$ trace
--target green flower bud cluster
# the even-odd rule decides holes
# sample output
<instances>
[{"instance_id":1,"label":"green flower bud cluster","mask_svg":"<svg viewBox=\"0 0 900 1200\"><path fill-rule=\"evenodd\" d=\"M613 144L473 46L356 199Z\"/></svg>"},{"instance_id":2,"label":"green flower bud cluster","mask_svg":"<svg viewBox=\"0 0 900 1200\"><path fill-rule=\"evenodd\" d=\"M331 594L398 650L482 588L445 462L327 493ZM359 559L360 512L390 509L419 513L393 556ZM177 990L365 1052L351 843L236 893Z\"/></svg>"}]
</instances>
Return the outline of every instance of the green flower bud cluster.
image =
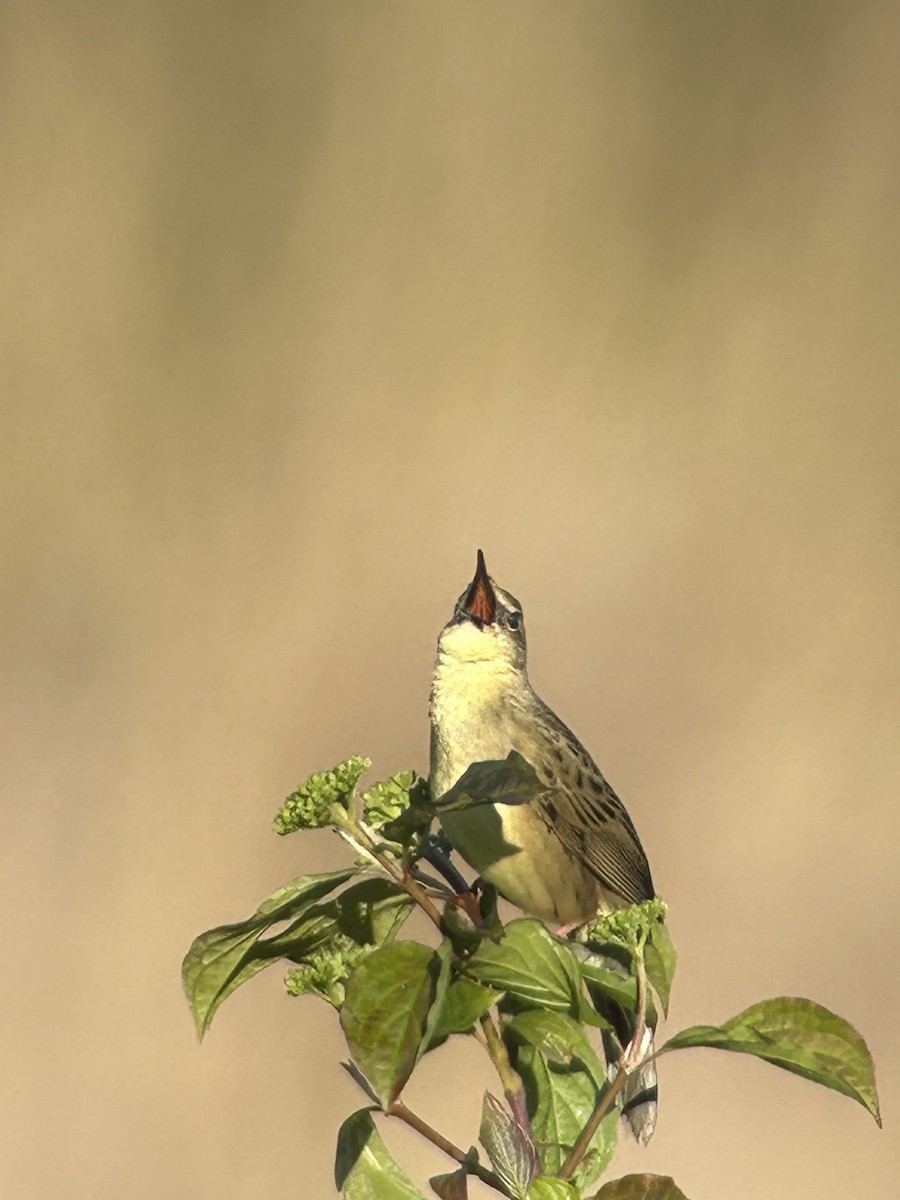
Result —
<instances>
[{"instance_id":1,"label":"green flower bud cluster","mask_svg":"<svg viewBox=\"0 0 900 1200\"><path fill-rule=\"evenodd\" d=\"M339 1010L344 1001L346 981L353 970L376 947L368 945L360 945L348 937L340 934L329 940L327 945L311 953L307 959L297 967L289 970L285 978L285 988L291 996L298 996L308 994L318 995Z\"/></svg>"},{"instance_id":2,"label":"green flower bud cluster","mask_svg":"<svg viewBox=\"0 0 900 1200\"><path fill-rule=\"evenodd\" d=\"M312 829L333 824L336 816L334 809L337 804L346 809L359 779L371 765L371 759L355 756L337 765L333 770L315 773L288 797L274 819L274 830L281 835L303 829Z\"/></svg>"},{"instance_id":3,"label":"green flower bud cluster","mask_svg":"<svg viewBox=\"0 0 900 1200\"><path fill-rule=\"evenodd\" d=\"M387 780L375 784L363 797L364 821L368 826L382 835L386 842L392 843L398 851L409 848L427 832L433 817L428 807L429 793L427 780L418 777L414 771L408 770L398 773Z\"/></svg>"},{"instance_id":4,"label":"green flower bud cluster","mask_svg":"<svg viewBox=\"0 0 900 1200\"><path fill-rule=\"evenodd\" d=\"M587 942L616 943L633 950L643 947L654 924L665 919L667 905L660 897L619 909L597 917L585 927Z\"/></svg>"},{"instance_id":5,"label":"green flower bud cluster","mask_svg":"<svg viewBox=\"0 0 900 1200\"><path fill-rule=\"evenodd\" d=\"M410 802L410 791L417 778L416 773L411 770L401 772L385 781L376 783L363 797L364 821L374 829L380 829L385 825L395 820L408 810Z\"/></svg>"}]
</instances>

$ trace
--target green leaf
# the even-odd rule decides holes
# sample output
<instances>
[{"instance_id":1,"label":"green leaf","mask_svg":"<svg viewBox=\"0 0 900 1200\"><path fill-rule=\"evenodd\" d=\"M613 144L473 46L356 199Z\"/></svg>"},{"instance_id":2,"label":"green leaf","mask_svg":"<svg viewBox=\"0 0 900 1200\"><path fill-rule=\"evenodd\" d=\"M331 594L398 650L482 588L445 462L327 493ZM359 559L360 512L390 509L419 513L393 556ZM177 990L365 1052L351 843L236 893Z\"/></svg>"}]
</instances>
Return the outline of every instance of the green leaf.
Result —
<instances>
[{"instance_id":1,"label":"green leaf","mask_svg":"<svg viewBox=\"0 0 900 1200\"><path fill-rule=\"evenodd\" d=\"M370 1109L362 1109L350 1116L342 1125L338 1136L335 1167L335 1183L343 1200L424 1200L421 1193L392 1158L377 1130Z\"/></svg>"},{"instance_id":2,"label":"green leaf","mask_svg":"<svg viewBox=\"0 0 900 1200\"><path fill-rule=\"evenodd\" d=\"M571 946L571 952L577 961L579 970L593 996L594 989L628 1012L633 1012L637 1004L637 983L629 969L611 955L604 954L574 942Z\"/></svg>"},{"instance_id":3,"label":"green leaf","mask_svg":"<svg viewBox=\"0 0 900 1200\"><path fill-rule=\"evenodd\" d=\"M411 911L414 902L404 888L389 879L374 877L361 880L334 898L311 907L292 925L266 944L283 956L298 962L305 957L308 943L318 944L337 935L343 935L360 945L379 945L393 937Z\"/></svg>"},{"instance_id":4,"label":"green leaf","mask_svg":"<svg viewBox=\"0 0 900 1200\"><path fill-rule=\"evenodd\" d=\"M351 1060L339 1062L341 1066L367 1096L374 1106L378 1107L378 1098L374 1093L368 1081L355 1064Z\"/></svg>"},{"instance_id":5,"label":"green leaf","mask_svg":"<svg viewBox=\"0 0 900 1200\"><path fill-rule=\"evenodd\" d=\"M671 1177L647 1174L632 1174L607 1183L596 1194L593 1200L687 1200L686 1196L675 1184Z\"/></svg>"},{"instance_id":6,"label":"green leaf","mask_svg":"<svg viewBox=\"0 0 900 1200\"><path fill-rule=\"evenodd\" d=\"M405 888L389 879L377 877L363 880L344 891L332 902L337 910L338 930L360 944L372 944L379 945L393 937L414 906L414 902Z\"/></svg>"},{"instance_id":7,"label":"green leaf","mask_svg":"<svg viewBox=\"0 0 900 1200\"><path fill-rule=\"evenodd\" d=\"M586 946L573 942L570 947L599 1019L594 1022L602 1027L614 1029L622 1046L628 1043L634 1032L637 1007L637 981L631 972L632 954L620 946L608 945L602 948ZM645 1018L648 1026L654 1029L659 1022L652 995L648 994ZM585 1019L583 1012L580 1019Z\"/></svg>"},{"instance_id":8,"label":"green leaf","mask_svg":"<svg viewBox=\"0 0 900 1200\"><path fill-rule=\"evenodd\" d=\"M435 1005L436 1017L430 1033L428 1048L434 1048L452 1034L464 1034L470 1032L484 1013L488 1011L501 994L462 976L450 983L439 1007Z\"/></svg>"},{"instance_id":9,"label":"green leaf","mask_svg":"<svg viewBox=\"0 0 900 1200\"><path fill-rule=\"evenodd\" d=\"M484 1096L479 1138L487 1153L496 1173L517 1200L526 1200L531 1183L539 1168L535 1147L527 1133L513 1119L496 1098L486 1092Z\"/></svg>"},{"instance_id":10,"label":"green leaf","mask_svg":"<svg viewBox=\"0 0 900 1200\"><path fill-rule=\"evenodd\" d=\"M679 1033L665 1044L662 1051L698 1046L715 1048L751 1054L855 1099L868 1110L881 1127L881 1121L872 1058L864 1040L848 1022L808 999L782 997L757 1003L720 1026L694 1026Z\"/></svg>"},{"instance_id":11,"label":"green leaf","mask_svg":"<svg viewBox=\"0 0 900 1200\"><path fill-rule=\"evenodd\" d=\"M448 940L444 939L435 952L437 966L434 975L434 986L430 1007L427 1014L425 1025L418 1052L417 1059L435 1045L435 1033L440 1020L440 1015L450 986L452 964L454 955L453 948Z\"/></svg>"},{"instance_id":12,"label":"green leaf","mask_svg":"<svg viewBox=\"0 0 900 1200\"><path fill-rule=\"evenodd\" d=\"M471 764L452 788L434 800L434 807L438 813L465 809L486 804L522 804L531 801L546 791L546 786L540 783L533 767L517 751L511 751L505 760L490 760Z\"/></svg>"},{"instance_id":13,"label":"green leaf","mask_svg":"<svg viewBox=\"0 0 900 1200\"><path fill-rule=\"evenodd\" d=\"M370 1083L383 1108L387 1108L400 1093L422 1050L427 1020L440 970L440 959L430 948L412 941L390 943L376 950L358 966L347 981L341 1023L353 1058Z\"/></svg>"},{"instance_id":14,"label":"green leaf","mask_svg":"<svg viewBox=\"0 0 900 1200\"><path fill-rule=\"evenodd\" d=\"M528 1195L528 1200L580 1200L580 1193L576 1187L568 1181L553 1177L541 1176L534 1180Z\"/></svg>"},{"instance_id":15,"label":"green leaf","mask_svg":"<svg viewBox=\"0 0 900 1200\"><path fill-rule=\"evenodd\" d=\"M664 923L660 921L652 925L644 951L644 958L647 976L659 999L663 1012L667 1016L672 984L676 965L677 955L673 941Z\"/></svg>"},{"instance_id":16,"label":"green leaf","mask_svg":"<svg viewBox=\"0 0 900 1200\"><path fill-rule=\"evenodd\" d=\"M217 1009L225 998L283 952L260 940L267 929L279 922L292 919L357 873L357 866L324 874L298 877L281 888L261 904L253 916L244 921L211 929L195 939L183 962L182 975L184 990L194 1016L198 1037L202 1039Z\"/></svg>"},{"instance_id":17,"label":"green leaf","mask_svg":"<svg viewBox=\"0 0 900 1200\"><path fill-rule=\"evenodd\" d=\"M581 986L578 969L570 950L551 935L542 923L532 919L519 919L508 924L499 943L486 940L463 966L466 975L480 983L507 993L519 1003L519 1007L540 1007L578 1015L581 1007Z\"/></svg>"},{"instance_id":18,"label":"green leaf","mask_svg":"<svg viewBox=\"0 0 900 1200\"><path fill-rule=\"evenodd\" d=\"M518 1048L514 1064L522 1077L526 1090L529 1112L532 1118L532 1129L544 1172L549 1175L557 1175L592 1113L606 1083L599 1059L591 1052L586 1054L589 1064L583 1064L578 1057L568 1067L549 1060L529 1043ZM593 1182L607 1166L615 1148L618 1126L618 1112L614 1108L602 1121L589 1150L573 1177L574 1184L581 1189Z\"/></svg>"},{"instance_id":19,"label":"green leaf","mask_svg":"<svg viewBox=\"0 0 900 1200\"><path fill-rule=\"evenodd\" d=\"M563 1013L534 1009L521 1012L504 1025L504 1037L530 1044L550 1062L565 1066L579 1064L586 1069L599 1089L606 1083L606 1073L582 1026L574 1019Z\"/></svg>"}]
</instances>

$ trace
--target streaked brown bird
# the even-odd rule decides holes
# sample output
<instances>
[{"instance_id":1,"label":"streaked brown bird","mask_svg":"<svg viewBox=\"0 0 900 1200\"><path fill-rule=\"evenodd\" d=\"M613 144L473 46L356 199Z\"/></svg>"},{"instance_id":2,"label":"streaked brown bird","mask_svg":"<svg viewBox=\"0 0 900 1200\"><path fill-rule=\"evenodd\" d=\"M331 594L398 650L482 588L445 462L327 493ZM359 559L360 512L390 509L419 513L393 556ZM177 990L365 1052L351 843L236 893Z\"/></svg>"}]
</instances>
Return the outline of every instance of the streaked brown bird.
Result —
<instances>
[{"instance_id":1,"label":"streaked brown bird","mask_svg":"<svg viewBox=\"0 0 900 1200\"><path fill-rule=\"evenodd\" d=\"M536 802L478 807L444 814L444 829L461 856L505 897L528 913L565 925L579 924L604 911L652 898L654 890L648 863L636 831L625 808L579 740L533 690L527 676L525 629L520 602L489 578L481 550L474 579L456 604L453 616L440 635L431 696L431 775L436 796L447 792L473 762L503 759L514 749L532 765L545 790Z\"/></svg>"}]
</instances>

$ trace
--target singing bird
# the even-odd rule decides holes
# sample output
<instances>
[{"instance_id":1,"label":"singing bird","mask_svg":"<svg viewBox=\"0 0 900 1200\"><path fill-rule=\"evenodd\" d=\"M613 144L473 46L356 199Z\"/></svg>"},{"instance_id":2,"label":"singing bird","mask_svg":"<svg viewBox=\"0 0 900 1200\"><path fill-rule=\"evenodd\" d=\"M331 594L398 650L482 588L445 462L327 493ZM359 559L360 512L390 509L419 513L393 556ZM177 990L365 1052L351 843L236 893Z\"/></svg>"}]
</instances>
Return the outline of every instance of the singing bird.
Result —
<instances>
[{"instance_id":1,"label":"singing bird","mask_svg":"<svg viewBox=\"0 0 900 1200\"><path fill-rule=\"evenodd\" d=\"M475 577L457 603L452 617L440 634L431 695L431 782L436 798L447 792L473 762L505 759L513 749L530 763L545 791L529 803L486 805L445 813L441 821L447 835L462 857L503 896L526 912L564 926L576 926L601 912L654 898L654 889L647 859L627 811L579 740L533 690L527 676L525 627L520 603L488 576L480 549Z\"/></svg>"},{"instance_id":2,"label":"singing bird","mask_svg":"<svg viewBox=\"0 0 900 1200\"><path fill-rule=\"evenodd\" d=\"M579 740L534 691L527 676L525 629L521 603L491 579L479 549L475 577L456 603L453 615L440 634L431 694L431 787L436 799L448 792L472 763L505 759L514 749L532 766L543 789L523 803L484 804L443 813L443 829L458 852L500 894L527 913L569 930L605 911L654 898L654 888L647 859L633 823L620 800ZM645 1094L635 1099L629 1121L637 1137L645 1143L652 1136L655 1115L655 1073L643 1071L639 1087Z\"/></svg>"}]
</instances>

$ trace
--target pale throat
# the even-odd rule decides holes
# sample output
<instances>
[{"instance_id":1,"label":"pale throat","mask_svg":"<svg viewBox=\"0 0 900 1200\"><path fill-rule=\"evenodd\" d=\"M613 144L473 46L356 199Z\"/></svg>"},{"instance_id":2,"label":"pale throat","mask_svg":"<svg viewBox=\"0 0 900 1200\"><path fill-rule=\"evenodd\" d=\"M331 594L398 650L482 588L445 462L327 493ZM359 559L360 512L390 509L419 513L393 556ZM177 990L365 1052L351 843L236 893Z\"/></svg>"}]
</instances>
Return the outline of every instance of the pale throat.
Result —
<instances>
[{"instance_id":1,"label":"pale throat","mask_svg":"<svg viewBox=\"0 0 900 1200\"><path fill-rule=\"evenodd\" d=\"M443 714L448 710L456 708L465 709L469 720L477 714L495 710L505 700L525 692L528 687L526 675L503 658L466 656L440 651L435 666L432 691L432 704Z\"/></svg>"},{"instance_id":2,"label":"pale throat","mask_svg":"<svg viewBox=\"0 0 900 1200\"><path fill-rule=\"evenodd\" d=\"M528 687L526 674L502 658L462 658L446 652L439 652L435 668L431 697L431 714L438 740L438 761L432 764L443 788L451 786L460 773L473 761L505 756L508 750L510 707L523 700Z\"/></svg>"}]
</instances>

